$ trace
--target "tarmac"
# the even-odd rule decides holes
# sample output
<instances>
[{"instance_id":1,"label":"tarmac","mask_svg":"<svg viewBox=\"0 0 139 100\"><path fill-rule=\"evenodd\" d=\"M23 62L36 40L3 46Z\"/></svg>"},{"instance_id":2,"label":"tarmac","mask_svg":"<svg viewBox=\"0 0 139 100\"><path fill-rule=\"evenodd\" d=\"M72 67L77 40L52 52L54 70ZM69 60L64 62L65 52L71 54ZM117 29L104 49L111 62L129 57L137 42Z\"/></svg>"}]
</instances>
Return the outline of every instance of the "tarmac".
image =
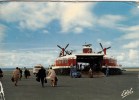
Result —
<instances>
[{"instance_id":1,"label":"tarmac","mask_svg":"<svg viewBox=\"0 0 139 100\"><path fill-rule=\"evenodd\" d=\"M5 73L4 71L4 76L2 80L2 84L4 89L5 99L6 100L139 100L139 72L123 72L123 75L115 75L106 77L92 78L72 78L69 76L58 76L58 83L57 87L51 87L50 84L49 79L48 82L46 83L44 88L42 88L40 83L36 81L36 79L33 73L29 79L25 79L24 76L20 82L19 80L18 86L14 86L14 84L11 80L11 73L13 72L7 71Z\"/></svg>"}]
</instances>

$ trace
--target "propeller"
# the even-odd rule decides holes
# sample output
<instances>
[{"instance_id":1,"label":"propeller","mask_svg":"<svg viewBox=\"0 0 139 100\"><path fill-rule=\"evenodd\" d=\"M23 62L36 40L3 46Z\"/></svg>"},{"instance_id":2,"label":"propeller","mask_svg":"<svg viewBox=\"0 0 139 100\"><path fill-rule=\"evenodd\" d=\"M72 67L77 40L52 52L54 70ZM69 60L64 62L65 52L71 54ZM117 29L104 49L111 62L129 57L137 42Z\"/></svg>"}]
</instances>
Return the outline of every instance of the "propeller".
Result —
<instances>
[{"instance_id":1,"label":"propeller","mask_svg":"<svg viewBox=\"0 0 139 100\"><path fill-rule=\"evenodd\" d=\"M83 46L89 47L93 45L91 44L86 44L86 42Z\"/></svg>"},{"instance_id":2,"label":"propeller","mask_svg":"<svg viewBox=\"0 0 139 100\"><path fill-rule=\"evenodd\" d=\"M65 48L66 49L69 45L68 43Z\"/></svg>"},{"instance_id":3,"label":"propeller","mask_svg":"<svg viewBox=\"0 0 139 100\"><path fill-rule=\"evenodd\" d=\"M99 43L102 49L103 51L103 47L101 43Z\"/></svg>"},{"instance_id":4,"label":"propeller","mask_svg":"<svg viewBox=\"0 0 139 100\"><path fill-rule=\"evenodd\" d=\"M67 55L68 53L69 52L65 51L68 46L70 45L68 43L65 48L60 47L62 46L56 45L62 50L59 55L60 56L64 56L65 55L64 52L66 52Z\"/></svg>"},{"instance_id":5,"label":"propeller","mask_svg":"<svg viewBox=\"0 0 139 100\"><path fill-rule=\"evenodd\" d=\"M104 55L106 55L106 50L111 48L112 47L103 48L103 47L101 43L99 43L102 49L102 51L97 52L100 53L104 52Z\"/></svg>"},{"instance_id":6,"label":"propeller","mask_svg":"<svg viewBox=\"0 0 139 100\"><path fill-rule=\"evenodd\" d=\"M112 47L108 47L105 49L110 49Z\"/></svg>"},{"instance_id":7,"label":"propeller","mask_svg":"<svg viewBox=\"0 0 139 100\"><path fill-rule=\"evenodd\" d=\"M61 46L57 45L60 49L63 49Z\"/></svg>"}]
</instances>

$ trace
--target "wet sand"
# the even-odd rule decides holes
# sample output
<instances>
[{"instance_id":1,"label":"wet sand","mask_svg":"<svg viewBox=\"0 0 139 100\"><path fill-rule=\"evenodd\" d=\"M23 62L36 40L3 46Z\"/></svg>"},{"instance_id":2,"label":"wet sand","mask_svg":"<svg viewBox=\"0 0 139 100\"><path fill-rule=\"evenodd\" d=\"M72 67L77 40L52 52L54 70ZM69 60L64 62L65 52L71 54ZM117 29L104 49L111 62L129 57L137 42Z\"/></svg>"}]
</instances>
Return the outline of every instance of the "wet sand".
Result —
<instances>
[{"instance_id":1,"label":"wet sand","mask_svg":"<svg viewBox=\"0 0 139 100\"><path fill-rule=\"evenodd\" d=\"M6 71L5 73L4 71L4 78L2 79L3 89L4 87L5 99L8 100L139 100L139 72L127 72L125 71L123 75L115 75L107 77L95 78L71 78L68 76L58 76L58 86L56 87L51 87L49 81L46 83L44 88L42 88L40 83L35 80L35 76L33 74L29 79L25 79L24 76L20 82L19 80L19 83L17 87L14 86L10 79L11 79L11 73L10 71ZM129 94L126 97L122 98L122 96L121 96L124 91L125 93L127 89Z\"/></svg>"}]
</instances>

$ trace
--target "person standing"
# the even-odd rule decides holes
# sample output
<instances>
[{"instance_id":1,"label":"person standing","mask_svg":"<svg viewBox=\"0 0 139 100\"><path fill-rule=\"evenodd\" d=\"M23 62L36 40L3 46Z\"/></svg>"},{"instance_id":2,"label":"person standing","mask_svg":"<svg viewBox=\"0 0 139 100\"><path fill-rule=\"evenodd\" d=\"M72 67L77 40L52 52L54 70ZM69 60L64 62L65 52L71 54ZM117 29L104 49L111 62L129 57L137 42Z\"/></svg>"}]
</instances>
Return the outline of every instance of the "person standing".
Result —
<instances>
[{"instance_id":1,"label":"person standing","mask_svg":"<svg viewBox=\"0 0 139 100\"><path fill-rule=\"evenodd\" d=\"M74 67L71 63L70 70L70 77L74 76L72 75L74 71Z\"/></svg>"},{"instance_id":2,"label":"person standing","mask_svg":"<svg viewBox=\"0 0 139 100\"><path fill-rule=\"evenodd\" d=\"M109 68L106 64L106 76L110 75L109 74Z\"/></svg>"},{"instance_id":3,"label":"person standing","mask_svg":"<svg viewBox=\"0 0 139 100\"><path fill-rule=\"evenodd\" d=\"M89 70L89 78L93 78L93 72L91 68Z\"/></svg>"},{"instance_id":4,"label":"person standing","mask_svg":"<svg viewBox=\"0 0 139 100\"><path fill-rule=\"evenodd\" d=\"M44 87L44 83L46 76L46 71L43 66L38 72L36 76L41 82L42 87Z\"/></svg>"},{"instance_id":5,"label":"person standing","mask_svg":"<svg viewBox=\"0 0 139 100\"><path fill-rule=\"evenodd\" d=\"M18 81L20 78L20 71L18 67L16 67L16 68L13 72L14 83L15 81L14 85L17 86Z\"/></svg>"}]
</instances>

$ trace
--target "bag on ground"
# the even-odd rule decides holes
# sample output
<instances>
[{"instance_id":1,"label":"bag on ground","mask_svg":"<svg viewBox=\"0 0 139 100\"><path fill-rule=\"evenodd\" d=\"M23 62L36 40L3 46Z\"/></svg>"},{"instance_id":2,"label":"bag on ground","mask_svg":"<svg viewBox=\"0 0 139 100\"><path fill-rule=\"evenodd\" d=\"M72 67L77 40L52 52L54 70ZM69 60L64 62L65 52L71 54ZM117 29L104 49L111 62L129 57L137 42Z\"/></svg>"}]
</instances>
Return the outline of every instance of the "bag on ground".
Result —
<instances>
[{"instance_id":1,"label":"bag on ground","mask_svg":"<svg viewBox=\"0 0 139 100\"><path fill-rule=\"evenodd\" d=\"M47 83L47 79L45 77L44 82Z\"/></svg>"}]
</instances>

